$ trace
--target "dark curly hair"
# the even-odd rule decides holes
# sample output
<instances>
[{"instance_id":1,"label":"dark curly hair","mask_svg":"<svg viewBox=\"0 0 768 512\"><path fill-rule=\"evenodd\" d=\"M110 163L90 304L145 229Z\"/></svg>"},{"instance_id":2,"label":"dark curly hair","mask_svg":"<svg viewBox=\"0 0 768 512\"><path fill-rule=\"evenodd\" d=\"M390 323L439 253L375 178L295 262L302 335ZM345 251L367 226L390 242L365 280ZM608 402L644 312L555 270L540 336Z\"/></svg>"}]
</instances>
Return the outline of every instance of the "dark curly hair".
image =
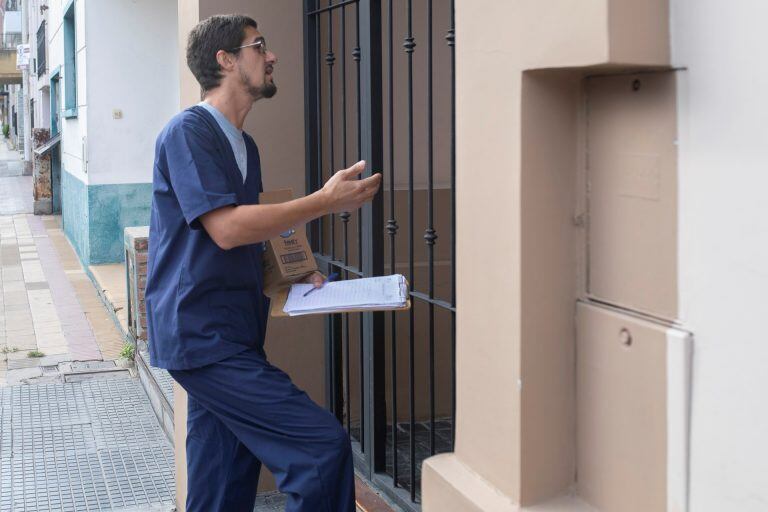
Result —
<instances>
[{"instance_id":1,"label":"dark curly hair","mask_svg":"<svg viewBox=\"0 0 768 512\"><path fill-rule=\"evenodd\" d=\"M241 44L245 34L245 27L250 26L257 29L257 22L248 16L240 15L217 15L208 18L196 25L189 34L186 55L188 66L201 86L203 93L218 87L222 78L221 69L216 59L216 53L221 50L237 53L234 49Z\"/></svg>"}]
</instances>

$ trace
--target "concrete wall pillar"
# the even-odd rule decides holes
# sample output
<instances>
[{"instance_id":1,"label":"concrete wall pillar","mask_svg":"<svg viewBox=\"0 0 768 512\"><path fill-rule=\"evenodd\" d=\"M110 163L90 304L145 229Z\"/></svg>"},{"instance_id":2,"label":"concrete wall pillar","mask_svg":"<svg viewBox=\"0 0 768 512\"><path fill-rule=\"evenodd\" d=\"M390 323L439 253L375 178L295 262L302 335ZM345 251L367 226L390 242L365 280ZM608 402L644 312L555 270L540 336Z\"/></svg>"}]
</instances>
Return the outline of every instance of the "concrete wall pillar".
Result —
<instances>
[{"instance_id":1,"label":"concrete wall pillar","mask_svg":"<svg viewBox=\"0 0 768 512\"><path fill-rule=\"evenodd\" d=\"M457 407L455 452L425 460L422 487L424 511L513 511L536 505L535 510L592 510L582 499L568 496L575 483L576 452L575 331L574 314L580 280L581 245L578 230L579 168L583 166L582 79L586 74L665 67L669 65L667 0L637 3L624 0L603 0L538 2L534 0L511 2L456 0L457 101ZM476 260L477 249L491 240L494 246L480 266Z\"/></svg>"}]
</instances>

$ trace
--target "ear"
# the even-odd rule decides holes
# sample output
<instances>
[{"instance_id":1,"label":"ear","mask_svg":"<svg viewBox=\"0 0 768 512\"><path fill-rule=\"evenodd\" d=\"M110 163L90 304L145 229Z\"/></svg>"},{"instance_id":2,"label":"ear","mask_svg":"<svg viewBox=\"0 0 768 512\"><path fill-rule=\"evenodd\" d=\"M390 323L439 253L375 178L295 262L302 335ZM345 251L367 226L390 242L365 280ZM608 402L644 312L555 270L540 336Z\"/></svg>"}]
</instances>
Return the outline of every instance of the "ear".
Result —
<instances>
[{"instance_id":1,"label":"ear","mask_svg":"<svg viewBox=\"0 0 768 512\"><path fill-rule=\"evenodd\" d=\"M219 50L216 54L216 59L221 68L228 71L234 69L235 65L235 60L234 56L230 53L223 50Z\"/></svg>"}]
</instances>

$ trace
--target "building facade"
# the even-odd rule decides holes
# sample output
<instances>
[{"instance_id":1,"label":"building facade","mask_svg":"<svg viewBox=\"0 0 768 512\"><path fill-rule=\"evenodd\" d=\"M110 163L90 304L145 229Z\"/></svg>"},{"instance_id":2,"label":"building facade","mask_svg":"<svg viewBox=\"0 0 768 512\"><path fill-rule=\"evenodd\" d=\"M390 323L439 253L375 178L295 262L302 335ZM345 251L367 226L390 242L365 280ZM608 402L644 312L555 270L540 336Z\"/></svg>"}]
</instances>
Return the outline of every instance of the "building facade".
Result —
<instances>
[{"instance_id":1,"label":"building facade","mask_svg":"<svg viewBox=\"0 0 768 512\"><path fill-rule=\"evenodd\" d=\"M6 0L3 4L2 26L3 34L2 46L3 60L3 67L7 68L6 72L9 76L5 80L5 96L6 109L4 122L9 128L9 140L12 146L24 154L24 137L25 123L24 98L25 90L22 85L22 72L17 65L16 52L19 45L23 43L21 3L15 0Z\"/></svg>"},{"instance_id":2,"label":"building facade","mask_svg":"<svg viewBox=\"0 0 768 512\"><path fill-rule=\"evenodd\" d=\"M49 65L48 56L50 51L49 46L49 12L48 3L41 0L29 0L27 4L26 16L24 21L26 24L27 42L30 46L31 56L28 77L30 124L31 129L45 129L50 130L51 124L50 97L50 82L48 76Z\"/></svg>"},{"instance_id":3,"label":"building facade","mask_svg":"<svg viewBox=\"0 0 768 512\"><path fill-rule=\"evenodd\" d=\"M285 186L304 192L317 184L316 167L332 168L355 156L357 134L363 131L362 156L385 172L383 216L371 225L392 234L403 248L407 210L390 212L387 191L413 189L417 208L425 208L432 185L397 176L413 164L404 156L387 157L389 145L414 149L416 176L430 156L418 134L432 116L445 131L450 103L426 116L428 99L455 91L455 181L442 180L455 195L455 330L455 379L436 386L438 415L440 390L455 388L455 406L444 408L454 430L449 452L421 461L417 490L409 488L409 468L403 467L399 480L387 460L394 454L361 437L361 428L391 443L393 410L409 403L407 373L415 365L415 409L399 417L429 423L426 359L419 359L429 334L417 318L415 356L393 376L389 318L371 317L370 330L332 317L323 327L308 320L279 320L280 348L268 339L278 360L350 428L359 469L404 509L436 511L675 511L764 510L768 503L768 444L761 436L768 426L760 391L768 385L763 369L768 354L758 326L768 304L760 291L768 286L765 202L759 196L768 184L763 169L768 158L757 123L767 113L759 92L766 76L753 62L762 53L764 7L758 1L731 7L687 0L556 2L455 1L455 75L435 74L430 95L427 78L408 79L407 59L452 32L428 33L429 2L392 3L370 0L332 5L313 2L275 12L269 2L179 2L179 45L193 25L213 13L242 12L254 16L279 58L280 94L268 104L257 104L246 123L262 149L266 188ZM184 393L177 387L176 422L180 505L184 495ZM354 124L355 62L361 62L363 90L381 100L380 111L361 106L362 124ZM197 101L197 87L180 56L181 106ZM343 221L329 219L314 235L342 240ZM388 135L390 102L394 118L413 120L416 144L409 142L407 121ZM348 263L339 244L329 265L355 272L365 263ZM451 374L450 357L442 364L437 351L436 374ZM392 269L408 269L407 257L397 253ZM342 147L342 119L349 119L348 148ZM316 355L312 363L289 356L299 350ZM366 362L385 356L381 366L354 365L361 355ZM449 135L431 152L438 157L451 144ZM283 35L304 33L303 49ZM428 256L416 254L416 268L428 268ZM364 141L372 134L382 136L382 148ZM391 47L398 51L393 69L386 60ZM332 98L311 95L319 83ZM437 290L451 280L436 271ZM430 297L424 279L414 290ZM395 45L387 41L390 20L394 27ZM450 222L436 233L449 239ZM387 95L390 72L396 93ZM315 361L325 359L325 368L318 374ZM439 165L448 177L450 158ZM379 353L366 335L384 345ZM414 60L416 72L428 62ZM332 367L343 376L335 382Z\"/></svg>"},{"instance_id":4,"label":"building facade","mask_svg":"<svg viewBox=\"0 0 768 512\"><path fill-rule=\"evenodd\" d=\"M762 437L768 423L759 391L768 385L763 368L768 352L755 334L767 303L760 292L768 283L765 205L757 198L768 183L762 169L768 157L754 122L767 113L758 91L767 74L751 64L765 38L757 20L766 14L764 4L749 1L724 11L718 2L678 0L643 2L473 2L457 0L457 76L458 258L457 415L456 450L425 462L423 510L762 511L768 504L768 445ZM475 247L499 231L504 229L504 249L477 268ZM494 224L487 223L488 204L493 204ZM510 272L490 271L502 265Z\"/></svg>"},{"instance_id":5,"label":"building facade","mask_svg":"<svg viewBox=\"0 0 768 512\"><path fill-rule=\"evenodd\" d=\"M296 196L314 190L333 171L361 157L386 175L382 196L368 208L311 225L308 232L324 270L340 270L346 276L403 271L412 281L414 313L271 320L267 340L269 356L349 429L359 472L407 511L762 511L768 507L768 415L763 404L768 353L759 325L767 309L768 216L761 192L768 186L760 120L768 113L760 91L768 76L757 64L766 39L761 24L768 11L759 1L724 6L712 0L454 1L273 2L266 0L129 1L29 0L29 41L46 40L45 68L36 63L29 87L30 121L60 135L62 216L65 230L85 265L121 260L123 227L148 223L154 138L175 112L200 100L199 88L186 66L183 51L190 28L210 15L237 12L253 16L280 60L275 72L280 94L255 106L245 123L261 149L265 189L291 188ZM185 499L185 394L176 387L175 415L179 507ZM18 105L6 97L8 115Z\"/></svg>"},{"instance_id":6,"label":"building facade","mask_svg":"<svg viewBox=\"0 0 768 512\"><path fill-rule=\"evenodd\" d=\"M48 40L47 73L51 135L61 134L61 207L64 229L84 265L118 262L123 259L123 229L128 226L148 224L151 193L151 177L154 139L162 126L177 110L177 65L175 4L169 1L99 2L52 0L46 3L46 36ZM121 20L119 24L104 24L105 19Z\"/></svg>"}]
</instances>

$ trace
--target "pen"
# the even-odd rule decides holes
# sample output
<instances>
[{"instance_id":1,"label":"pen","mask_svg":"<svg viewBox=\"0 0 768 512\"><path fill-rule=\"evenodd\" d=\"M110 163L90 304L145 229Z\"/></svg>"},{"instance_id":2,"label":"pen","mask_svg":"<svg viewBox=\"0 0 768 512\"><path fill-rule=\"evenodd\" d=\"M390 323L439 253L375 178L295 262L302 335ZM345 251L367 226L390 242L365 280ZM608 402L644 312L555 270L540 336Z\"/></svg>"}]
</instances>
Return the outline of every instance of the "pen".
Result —
<instances>
[{"instance_id":1,"label":"pen","mask_svg":"<svg viewBox=\"0 0 768 512\"><path fill-rule=\"evenodd\" d=\"M334 272L330 274L324 282L323 285L326 283L336 280L339 276L339 274ZM303 297L305 297L315 290L319 289L318 287L314 287L309 290L303 294Z\"/></svg>"}]
</instances>

